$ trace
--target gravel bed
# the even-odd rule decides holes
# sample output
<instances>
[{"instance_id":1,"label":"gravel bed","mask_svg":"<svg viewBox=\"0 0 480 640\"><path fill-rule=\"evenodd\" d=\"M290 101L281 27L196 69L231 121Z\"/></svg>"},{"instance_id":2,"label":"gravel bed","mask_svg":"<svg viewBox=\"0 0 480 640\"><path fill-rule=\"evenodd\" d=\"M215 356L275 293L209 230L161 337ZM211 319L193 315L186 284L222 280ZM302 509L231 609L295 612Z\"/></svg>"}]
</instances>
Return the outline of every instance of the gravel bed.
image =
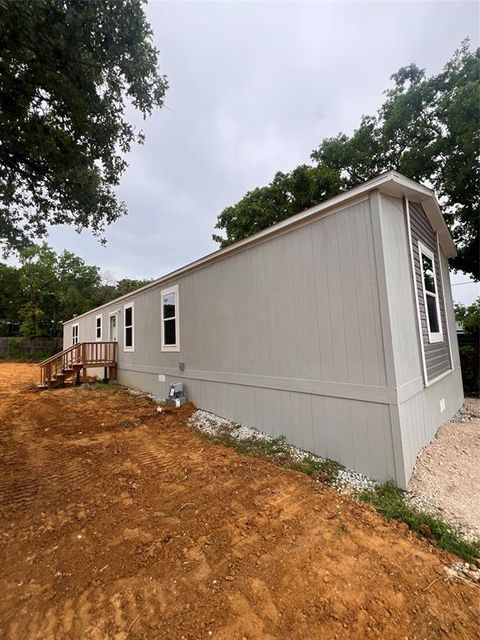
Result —
<instances>
[{"instance_id":1,"label":"gravel bed","mask_svg":"<svg viewBox=\"0 0 480 640\"><path fill-rule=\"evenodd\" d=\"M197 410L192 416L189 421L190 425L209 435L216 436L227 434L240 440L249 439L270 441L275 440L275 438L257 430L249 427L239 425L204 410ZM349 494L376 486L376 482L362 474L347 468L341 468L332 484L341 493ZM298 461L309 459L322 463L326 462L326 459L303 450L296 446L285 443L284 445L294 460Z\"/></svg>"},{"instance_id":2,"label":"gravel bed","mask_svg":"<svg viewBox=\"0 0 480 640\"><path fill-rule=\"evenodd\" d=\"M452 420L440 428L434 440L419 454L408 488L406 499L412 504L422 510L438 515L451 524L468 540L473 541L480 540L480 399L467 399L463 408L453 416Z\"/></svg>"}]
</instances>

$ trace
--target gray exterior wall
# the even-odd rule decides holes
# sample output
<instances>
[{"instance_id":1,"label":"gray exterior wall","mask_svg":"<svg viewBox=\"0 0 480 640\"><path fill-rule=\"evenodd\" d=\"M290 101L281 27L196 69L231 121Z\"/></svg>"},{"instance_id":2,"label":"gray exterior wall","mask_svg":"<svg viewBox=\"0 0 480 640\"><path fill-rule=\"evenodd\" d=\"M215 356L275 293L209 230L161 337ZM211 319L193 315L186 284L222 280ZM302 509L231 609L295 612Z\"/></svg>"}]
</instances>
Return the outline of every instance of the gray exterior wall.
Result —
<instances>
[{"instance_id":1,"label":"gray exterior wall","mask_svg":"<svg viewBox=\"0 0 480 640\"><path fill-rule=\"evenodd\" d=\"M276 436L283 435L291 442L318 455L327 456L379 480L393 479L405 487L411 466L408 451L418 450L434 426L419 425L419 434L413 433L414 413L405 402L425 392L406 221L402 200L373 191L298 227L191 270L65 324L65 347L71 344L71 324L79 322L79 341L95 340L95 317L101 313L105 341L110 313L118 311L119 329L118 380L125 385L166 396L171 382L184 381L188 396L198 407ZM166 353L161 351L161 290L173 285L179 286L180 351ZM134 352L123 351L123 308L134 301ZM416 403L436 402L434 391L430 391ZM458 405L458 393L448 404ZM432 424L442 418L427 416Z\"/></svg>"},{"instance_id":2,"label":"gray exterior wall","mask_svg":"<svg viewBox=\"0 0 480 640\"><path fill-rule=\"evenodd\" d=\"M432 380L451 369L448 333L446 329L446 323L444 293L444 288L437 272L438 293L440 312L440 318L444 338L443 342L429 343L426 312L423 293L422 273L420 262L418 242L422 242L434 254L436 269L439 264L439 253L436 235L430 224L421 204L410 203L410 219L411 239L414 262L418 300L422 329L422 339L428 380Z\"/></svg>"},{"instance_id":3,"label":"gray exterior wall","mask_svg":"<svg viewBox=\"0 0 480 640\"><path fill-rule=\"evenodd\" d=\"M398 485L406 487L419 451L432 440L439 426L448 421L463 404L463 391L449 275L448 262L442 251L438 249L434 232L420 205L412 202L408 202L411 222L411 212L422 212L422 225L427 225L424 233L409 223L406 205L401 199L382 196L380 208L383 252L385 257L386 294L392 343L393 373L397 399L391 414L396 446L402 452L398 457L397 471L405 480ZM444 342L430 345L424 350L425 361L422 357L422 351L425 347L426 328L422 289L419 280L418 239L433 251L437 262L439 291L442 295L441 307ZM426 356L438 345L436 352L442 354L442 377L436 380L440 370L432 370L432 361ZM418 322L419 316L422 320L421 329ZM410 267L405 268L406 261Z\"/></svg>"},{"instance_id":4,"label":"gray exterior wall","mask_svg":"<svg viewBox=\"0 0 480 640\"><path fill-rule=\"evenodd\" d=\"M189 397L197 406L274 435L284 435L290 441L306 449L332 458L379 479L397 478L390 418L391 391L388 386L377 276L377 260L371 207L368 196L357 203L263 243L99 310L65 324L65 347L71 343L71 323L79 322L79 341L93 340L95 335L95 315L102 313L105 340L109 313L119 309L119 382L165 396L171 382L183 380ZM161 289L175 284L179 285L180 353L161 352ZM135 352L123 352L123 308L130 300L134 301L135 327ZM185 362L185 371L180 371L179 362Z\"/></svg>"}]
</instances>

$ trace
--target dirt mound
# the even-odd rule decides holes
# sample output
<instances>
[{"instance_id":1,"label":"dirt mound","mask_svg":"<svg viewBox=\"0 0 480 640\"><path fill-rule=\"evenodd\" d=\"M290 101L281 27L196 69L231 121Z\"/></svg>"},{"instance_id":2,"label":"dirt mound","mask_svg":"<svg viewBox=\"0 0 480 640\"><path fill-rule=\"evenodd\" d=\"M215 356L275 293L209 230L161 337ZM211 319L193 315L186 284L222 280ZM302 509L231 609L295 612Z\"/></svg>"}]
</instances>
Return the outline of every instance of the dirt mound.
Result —
<instances>
[{"instance_id":1,"label":"dirt mound","mask_svg":"<svg viewBox=\"0 0 480 640\"><path fill-rule=\"evenodd\" d=\"M303 476L257 459L243 457L228 449L209 445L185 423L194 409L191 405L158 414L154 404L115 388L75 388L37 393L31 387L37 372L31 365L1 364L0 369L0 557L0 629L6 639L185 639L215 638L219 640L363 638L474 638L478 637L479 590L469 585L443 581L444 567L454 560L398 525L384 522L372 511Z\"/></svg>"}]
</instances>

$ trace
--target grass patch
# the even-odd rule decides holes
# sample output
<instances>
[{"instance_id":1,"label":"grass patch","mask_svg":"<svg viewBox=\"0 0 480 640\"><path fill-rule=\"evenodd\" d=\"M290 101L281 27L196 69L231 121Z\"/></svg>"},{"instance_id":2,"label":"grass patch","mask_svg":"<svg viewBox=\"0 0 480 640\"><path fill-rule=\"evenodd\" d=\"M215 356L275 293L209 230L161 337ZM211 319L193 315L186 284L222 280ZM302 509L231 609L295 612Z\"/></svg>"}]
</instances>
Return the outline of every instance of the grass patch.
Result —
<instances>
[{"instance_id":1,"label":"grass patch","mask_svg":"<svg viewBox=\"0 0 480 640\"><path fill-rule=\"evenodd\" d=\"M325 460L310 456L300 459L294 455L294 451L283 436L276 438L239 438L234 436L235 430L225 427L214 435L203 433L204 438L210 443L219 444L232 448L244 455L251 455L272 461L282 466L305 474L326 484L332 484L336 478L343 465L331 460Z\"/></svg>"},{"instance_id":2,"label":"grass patch","mask_svg":"<svg viewBox=\"0 0 480 640\"><path fill-rule=\"evenodd\" d=\"M358 499L371 505L387 520L395 519L404 522L412 530L429 539L439 547L452 553L471 563L477 564L480 554L480 542L472 543L467 541L450 525L441 518L421 511L406 502L402 491L395 486L393 482L388 482L373 489L366 490L356 494Z\"/></svg>"}]
</instances>

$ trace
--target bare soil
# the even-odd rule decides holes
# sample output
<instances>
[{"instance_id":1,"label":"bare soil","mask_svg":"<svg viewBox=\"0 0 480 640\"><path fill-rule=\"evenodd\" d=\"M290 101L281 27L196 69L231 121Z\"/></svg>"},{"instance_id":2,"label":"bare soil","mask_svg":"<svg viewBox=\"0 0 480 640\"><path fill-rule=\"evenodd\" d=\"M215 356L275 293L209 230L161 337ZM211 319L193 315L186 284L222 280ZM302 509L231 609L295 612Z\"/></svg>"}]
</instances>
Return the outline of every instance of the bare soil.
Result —
<instances>
[{"instance_id":1,"label":"bare soil","mask_svg":"<svg viewBox=\"0 0 480 640\"><path fill-rule=\"evenodd\" d=\"M155 406L118 388L72 388L38 393L33 388L37 373L35 365L0 364L0 637L7 639L88 639L235 640L396 639L478 638L479 589L469 584L444 581L444 567L454 562L453 556L439 551L398 524L385 522L370 509L311 481L308 477L209 443L185 424L194 406L157 414Z\"/></svg>"}]
</instances>

